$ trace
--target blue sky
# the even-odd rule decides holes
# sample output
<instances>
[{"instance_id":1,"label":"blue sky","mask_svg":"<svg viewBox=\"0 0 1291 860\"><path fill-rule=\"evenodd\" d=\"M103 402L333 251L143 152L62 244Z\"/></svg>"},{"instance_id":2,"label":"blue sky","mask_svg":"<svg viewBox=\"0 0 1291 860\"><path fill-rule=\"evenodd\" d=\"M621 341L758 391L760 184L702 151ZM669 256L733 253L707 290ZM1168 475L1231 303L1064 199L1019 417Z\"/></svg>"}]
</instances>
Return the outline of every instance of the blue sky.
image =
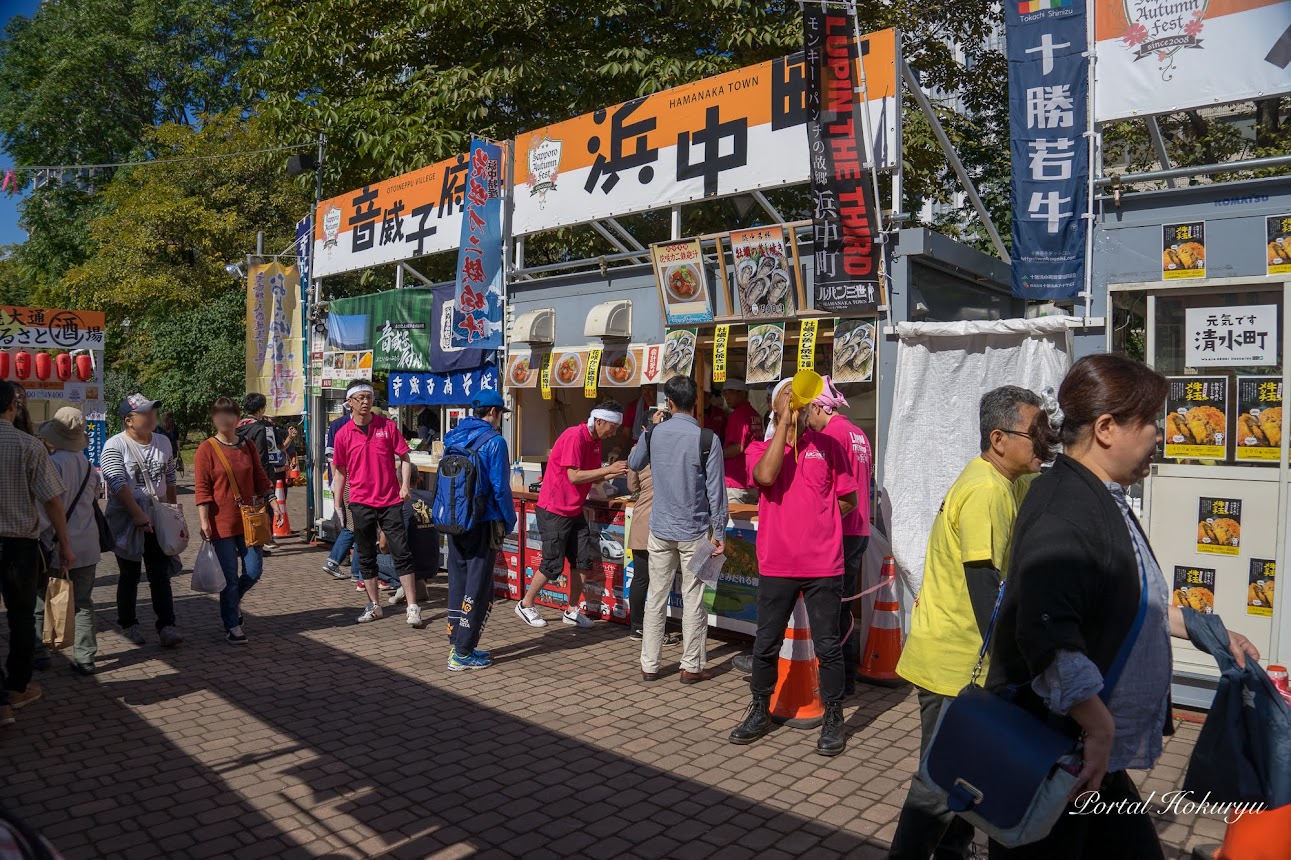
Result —
<instances>
[{"instance_id":1,"label":"blue sky","mask_svg":"<svg viewBox=\"0 0 1291 860\"><path fill-rule=\"evenodd\" d=\"M18 244L25 239L25 234L17 225L19 197L0 194L0 245ZM31 16L40 4L40 0L0 0L0 16L6 24L13 17L17 15ZM0 153L0 164L7 166L11 163L7 153Z\"/></svg>"}]
</instances>

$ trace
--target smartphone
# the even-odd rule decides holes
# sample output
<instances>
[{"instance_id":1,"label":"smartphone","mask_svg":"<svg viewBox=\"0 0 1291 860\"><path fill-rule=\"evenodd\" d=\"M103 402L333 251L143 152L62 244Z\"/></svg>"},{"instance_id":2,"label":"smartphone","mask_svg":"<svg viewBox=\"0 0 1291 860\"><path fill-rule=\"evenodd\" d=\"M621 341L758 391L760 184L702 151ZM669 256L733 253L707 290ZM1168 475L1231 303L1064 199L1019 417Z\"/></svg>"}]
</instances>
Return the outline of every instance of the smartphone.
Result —
<instances>
[{"instance_id":1,"label":"smartphone","mask_svg":"<svg viewBox=\"0 0 1291 860\"><path fill-rule=\"evenodd\" d=\"M659 407L650 407L647 412L647 419L652 422L657 412L658 413L662 413L664 421L671 417L670 411L665 408Z\"/></svg>"}]
</instances>

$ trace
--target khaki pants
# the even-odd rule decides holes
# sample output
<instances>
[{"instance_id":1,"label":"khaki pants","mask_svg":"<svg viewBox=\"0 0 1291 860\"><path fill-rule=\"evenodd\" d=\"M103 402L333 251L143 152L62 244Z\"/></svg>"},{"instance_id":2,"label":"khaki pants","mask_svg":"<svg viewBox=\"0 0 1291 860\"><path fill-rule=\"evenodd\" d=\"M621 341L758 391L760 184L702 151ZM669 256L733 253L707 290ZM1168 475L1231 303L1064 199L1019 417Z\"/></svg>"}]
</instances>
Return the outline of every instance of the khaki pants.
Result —
<instances>
[{"instance_id":1,"label":"khaki pants","mask_svg":"<svg viewBox=\"0 0 1291 860\"><path fill-rule=\"evenodd\" d=\"M680 664L682 670L694 673L703 671L706 661L707 613L703 603L704 585L688 568L695 553L709 542L703 538L691 541L676 541L662 540L651 533L648 542L651 576L643 627L641 662L643 672L654 673L658 671L661 658L668 602L675 571L681 569L682 619L683 648Z\"/></svg>"}]
</instances>

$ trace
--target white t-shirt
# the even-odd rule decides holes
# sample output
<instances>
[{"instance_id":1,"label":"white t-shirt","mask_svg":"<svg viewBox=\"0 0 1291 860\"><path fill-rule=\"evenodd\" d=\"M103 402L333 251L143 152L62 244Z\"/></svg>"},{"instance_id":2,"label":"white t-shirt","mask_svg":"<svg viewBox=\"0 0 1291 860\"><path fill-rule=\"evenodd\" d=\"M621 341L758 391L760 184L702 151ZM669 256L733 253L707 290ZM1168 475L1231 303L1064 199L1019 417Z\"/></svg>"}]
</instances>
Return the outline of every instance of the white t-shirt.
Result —
<instances>
[{"instance_id":1,"label":"white t-shirt","mask_svg":"<svg viewBox=\"0 0 1291 860\"><path fill-rule=\"evenodd\" d=\"M157 497L165 499L168 486L176 485L176 469L171 442L159 432L154 432L149 443L141 444L130 439L123 431L105 442L101 463L103 476L109 486L109 491L114 496L123 487L145 487L150 482Z\"/></svg>"}]
</instances>

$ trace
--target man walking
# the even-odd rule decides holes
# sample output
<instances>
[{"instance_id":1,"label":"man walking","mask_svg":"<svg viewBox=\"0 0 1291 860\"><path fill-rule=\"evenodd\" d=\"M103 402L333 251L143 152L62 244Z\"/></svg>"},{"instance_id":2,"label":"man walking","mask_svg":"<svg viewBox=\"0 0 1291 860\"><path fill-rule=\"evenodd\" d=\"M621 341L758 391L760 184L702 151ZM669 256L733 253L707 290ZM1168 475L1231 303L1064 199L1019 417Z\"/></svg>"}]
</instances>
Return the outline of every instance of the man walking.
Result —
<instances>
[{"instance_id":1,"label":"man walking","mask_svg":"<svg viewBox=\"0 0 1291 860\"><path fill-rule=\"evenodd\" d=\"M333 479L333 505L337 513L338 523L340 527L332 548L323 564L323 569L337 580L346 580L347 574L340 566L347 552L351 551L354 541L344 498L336 493L337 483ZM351 422L351 407L347 401L343 406L343 414L329 423L326 440L325 455L330 466L334 458L336 435L340 428ZM358 566L358 555L354 552L351 568L357 580Z\"/></svg>"},{"instance_id":2,"label":"man walking","mask_svg":"<svg viewBox=\"0 0 1291 860\"><path fill-rule=\"evenodd\" d=\"M984 394L979 405L980 456L971 461L948 491L933 524L928 541L922 585L914 605L910 630L896 671L916 686L920 710L922 758L943 708L969 683L1004 575L1017 506L1018 478L1037 471L1052 442L1047 417L1039 413L1043 402L1034 392L1015 386L1004 386ZM895 860L968 858L974 827L953 815L939 797L914 775L898 823L889 857Z\"/></svg>"},{"instance_id":3,"label":"man walking","mask_svg":"<svg viewBox=\"0 0 1291 860\"><path fill-rule=\"evenodd\" d=\"M494 390L480 392L471 404L473 414L444 436L445 449L462 448L476 451L481 471L476 476L476 483L486 488L487 499L482 520L463 534L448 536L449 611L455 615L448 666L449 672L485 668L492 665L488 653L476 649L492 608L494 595L493 575L495 558L503 539L516 525L516 514L509 482L509 451L505 440L499 432L504 414L509 412L500 393Z\"/></svg>"},{"instance_id":4,"label":"man walking","mask_svg":"<svg viewBox=\"0 0 1291 860\"><path fill-rule=\"evenodd\" d=\"M522 601L516 604L515 612L527 625L544 628L547 623L534 605L537 596L547 584L560 578L566 559L570 564L568 605L562 616L562 623L588 629L594 624L579 608L584 578L600 558L599 546L588 525L583 508L593 483L626 475L628 468L626 460L601 467L601 442L615 435L624 420L622 405L609 399L594 409L586 423L569 428L561 434L551 452L538 499L536 517L542 540L542 561Z\"/></svg>"},{"instance_id":5,"label":"man walking","mask_svg":"<svg viewBox=\"0 0 1291 860\"><path fill-rule=\"evenodd\" d=\"M348 509L362 576L369 603L357 621L365 624L384 616L379 602L378 556L378 532L384 532L402 585L407 595L415 597L415 573L404 527L403 502L411 496L412 467L408 446L392 420L373 413L374 389L368 380L357 380L347 389L347 399L352 409L352 421L339 429L335 437L334 466L337 472L337 499L348 499ZM406 613L407 624L417 629L424 627L419 604L410 598ZM394 461L400 462L400 474L395 474Z\"/></svg>"},{"instance_id":6,"label":"man walking","mask_svg":"<svg viewBox=\"0 0 1291 860\"><path fill-rule=\"evenodd\" d=\"M15 388L9 382L0 381L0 475L5 476L0 483L0 592L3 596L10 634L8 658L5 669L0 671L0 727L14 723L13 711L39 699L42 694L40 687L31 683L36 635L35 615L38 581L43 565L38 539L41 531L39 508L43 507L58 540L60 568L72 570L77 563L68 536L62 497L65 488L52 460L40 440L17 429L13 423L18 412Z\"/></svg>"},{"instance_id":7,"label":"man walking","mask_svg":"<svg viewBox=\"0 0 1291 860\"><path fill-rule=\"evenodd\" d=\"M728 738L734 744L749 744L771 731L770 700L777 683L779 654L787 625L800 595L809 616L811 634L819 665L821 693L826 710L816 752L829 757L845 750L842 704L845 694L844 666L838 637L844 567L842 518L856 507L858 490L849 461L851 454L831 437L820 432L824 423L808 415L809 426L799 434L799 412L791 411L788 379L778 386L775 402L775 425L771 440L754 443L746 452L751 474L761 488L757 550L760 576L751 686L752 702L743 720Z\"/></svg>"},{"instance_id":8,"label":"man walking","mask_svg":"<svg viewBox=\"0 0 1291 860\"><path fill-rule=\"evenodd\" d=\"M745 451L755 442L763 439L763 424L762 419L750 402L747 385L740 380L729 380L723 385L722 394L731 411L727 417L723 436L725 480L728 502L732 504L756 504L758 494L745 461Z\"/></svg>"},{"instance_id":9,"label":"man walking","mask_svg":"<svg viewBox=\"0 0 1291 860\"><path fill-rule=\"evenodd\" d=\"M701 549L713 557L724 552L727 503L722 454L713 431L701 430L694 416L698 389L690 377L673 377L663 385L671 418L664 422L662 413L656 413L655 424L643 434L629 456L628 467L638 472L650 465L653 487L648 548L651 570L660 574L651 577L644 620L641 659L643 681L658 680L668 602L675 570L681 569L683 601L681 683L695 683L713 678L713 671L705 668L707 624L703 583L690 568L695 556ZM714 549L707 552L710 535Z\"/></svg>"}]
</instances>

